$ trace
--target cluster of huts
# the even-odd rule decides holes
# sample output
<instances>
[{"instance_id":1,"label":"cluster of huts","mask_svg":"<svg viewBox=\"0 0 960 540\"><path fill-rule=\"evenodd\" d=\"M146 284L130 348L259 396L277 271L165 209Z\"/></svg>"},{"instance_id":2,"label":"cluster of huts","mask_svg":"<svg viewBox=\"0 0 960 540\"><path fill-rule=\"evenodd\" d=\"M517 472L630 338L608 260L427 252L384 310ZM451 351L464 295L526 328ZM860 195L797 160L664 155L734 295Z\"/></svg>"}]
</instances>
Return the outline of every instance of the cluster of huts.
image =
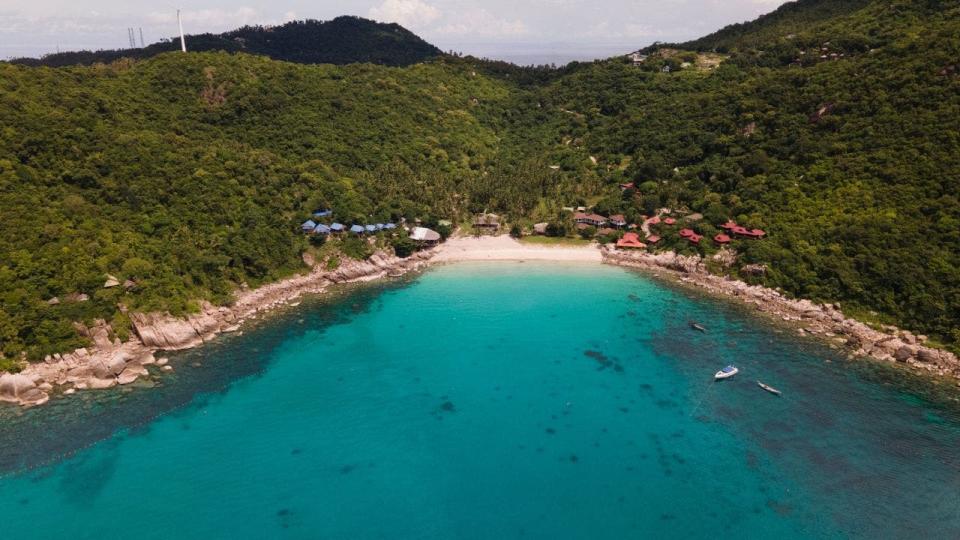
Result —
<instances>
[{"instance_id":1,"label":"cluster of huts","mask_svg":"<svg viewBox=\"0 0 960 540\"><path fill-rule=\"evenodd\" d=\"M718 226L726 232L715 235L713 239L717 245L726 245L731 243L734 238L753 239L761 239L766 236L766 232L758 228L749 229L738 224L732 220L728 220L727 222ZM617 242L617 247L624 249L639 249L646 248L648 244L656 244L661 240L660 236L651 233L645 240L641 240L639 234L634 232L626 232ZM679 236L694 245L699 245L703 239L702 235L689 228L683 228L678 232ZM645 221L649 225L664 225L671 226L676 224L676 220L670 217L661 219L658 215Z\"/></svg>"},{"instance_id":2,"label":"cluster of huts","mask_svg":"<svg viewBox=\"0 0 960 540\"><path fill-rule=\"evenodd\" d=\"M311 218L301 224L301 230L306 234L314 234L327 235L343 233L348 233L360 236L370 234L374 234L381 231L391 231L400 228L408 230L405 226L391 222L370 224L356 224L347 225L336 222L326 224L319 221L332 215L332 210L318 210L313 213ZM411 239L419 243L427 245L434 245L440 241L440 234L430 229L419 226L409 230Z\"/></svg>"},{"instance_id":3,"label":"cluster of huts","mask_svg":"<svg viewBox=\"0 0 960 540\"><path fill-rule=\"evenodd\" d=\"M325 235L336 233L348 232L359 235L378 232L379 231L396 229L397 225L393 223L359 224L353 224L349 226L336 222L329 224L321 223L317 221L332 215L332 210L320 210L313 213L312 218L306 221L301 224L301 229L304 233L313 234L321 234Z\"/></svg>"}]
</instances>

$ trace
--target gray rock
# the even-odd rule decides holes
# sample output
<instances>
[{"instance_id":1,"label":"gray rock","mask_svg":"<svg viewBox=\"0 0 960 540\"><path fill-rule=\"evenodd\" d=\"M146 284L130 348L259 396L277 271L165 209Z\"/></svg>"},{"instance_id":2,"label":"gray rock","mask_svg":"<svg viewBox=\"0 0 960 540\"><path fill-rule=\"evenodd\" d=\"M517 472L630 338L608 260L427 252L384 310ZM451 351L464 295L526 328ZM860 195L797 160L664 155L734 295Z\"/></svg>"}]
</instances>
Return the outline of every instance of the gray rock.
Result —
<instances>
[{"instance_id":1,"label":"gray rock","mask_svg":"<svg viewBox=\"0 0 960 540\"><path fill-rule=\"evenodd\" d=\"M916 354L914 350L911 346L904 345L895 351L894 358L899 362L905 362L910 359Z\"/></svg>"}]
</instances>

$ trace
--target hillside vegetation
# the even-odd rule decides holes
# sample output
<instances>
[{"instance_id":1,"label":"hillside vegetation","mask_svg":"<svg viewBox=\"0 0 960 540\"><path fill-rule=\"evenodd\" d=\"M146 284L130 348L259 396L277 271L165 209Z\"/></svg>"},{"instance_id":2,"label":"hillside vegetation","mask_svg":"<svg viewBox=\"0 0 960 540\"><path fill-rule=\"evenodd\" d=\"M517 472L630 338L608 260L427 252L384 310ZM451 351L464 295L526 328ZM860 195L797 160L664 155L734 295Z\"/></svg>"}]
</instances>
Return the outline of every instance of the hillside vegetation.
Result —
<instances>
[{"instance_id":1,"label":"hillside vegetation","mask_svg":"<svg viewBox=\"0 0 960 540\"><path fill-rule=\"evenodd\" d=\"M562 206L593 205L597 212L623 213L633 220L663 207L705 215L693 228L710 237L727 217L769 231L766 241L737 243L740 264L766 264L767 274L746 278L820 301L840 301L847 311L920 330L954 349L960 340L960 8L956 1L795 2L754 23L731 28L635 66L623 59L572 65L553 72L443 56L411 67L300 65L240 53L166 53L147 60L54 69L0 64L0 294L0 343L8 359L25 352L31 360L84 343L72 323L104 317L121 334L127 326L124 310L190 311L202 299L225 303L236 286L273 280L302 268L301 255L310 245L297 226L314 208L333 207L339 222L458 219L483 210L505 213L513 223L562 222ZM714 69L683 69L684 57L722 47L726 60ZM664 247L710 255L716 248L706 242L696 249L665 231ZM106 273L136 285L103 289ZM81 292L89 301L68 301Z\"/></svg>"},{"instance_id":2,"label":"hillside vegetation","mask_svg":"<svg viewBox=\"0 0 960 540\"><path fill-rule=\"evenodd\" d=\"M204 33L186 36L189 51L201 52L214 51L243 52L265 56L278 60L302 63L327 63L339 65L364 62L392 66L404 66L414 64L440 55L442 51L397 24L379 23L358 17L342 16L329 21L310 20L294 21L275 27L249 26L221 34ZM25 65L57 67L112 62L122 58L145 59L163 53L181 50L178 36L139 48L108 50L65 52L46 55L40 58L19 58L11 62Z\"/></svg>"}]
</instances>

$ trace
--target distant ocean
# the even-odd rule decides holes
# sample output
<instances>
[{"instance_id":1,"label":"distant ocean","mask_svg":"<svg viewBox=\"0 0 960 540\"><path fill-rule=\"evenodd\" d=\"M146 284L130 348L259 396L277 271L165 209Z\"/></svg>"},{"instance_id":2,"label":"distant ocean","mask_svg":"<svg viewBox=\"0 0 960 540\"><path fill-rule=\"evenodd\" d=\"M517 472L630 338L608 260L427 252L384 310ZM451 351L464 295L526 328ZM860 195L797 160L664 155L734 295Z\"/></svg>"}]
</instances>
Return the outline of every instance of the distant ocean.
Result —
<instances>
[{"instance_id":1,"label":"distant ocean","mask_svg":"<svg viewBox=\"0 0 960 540\"><path fill-rule=\"evenodd\" d=\"M580 45L565 43L521 44L499 43L466 45L454 49L470 55L505 61L524 66L531 65L553 65L562 66L574 61L588 62L598 59L605 59L616 56L622 56L649 44L647 43L632 43L601 45Z\"/></svg>"},{"instance_id":2,"label":"distant ocean","mask_svg":"<svg viewBox=\"0 0 960 540\"><path fill-rule=\"evenodd\" d=\"M620 268L587 264L473 263L437 267L408 282L362 286L331 299L312 301L199 349L171 355L174 375L157 375L149 387L81 393L34 410L0 408L0 528L8 538L183 539L242 538L408 539L843 538L960 538L960 416L921 397L887 367L848 362L830 348L766 324L741 307L693 295ZM715 384L712 374L729 363L741 368L738 377ZM783 390L782 398L761 391L757 379ZM691 320L706 326L705 334L690 329Z\"/></svg>"}]
</instances>

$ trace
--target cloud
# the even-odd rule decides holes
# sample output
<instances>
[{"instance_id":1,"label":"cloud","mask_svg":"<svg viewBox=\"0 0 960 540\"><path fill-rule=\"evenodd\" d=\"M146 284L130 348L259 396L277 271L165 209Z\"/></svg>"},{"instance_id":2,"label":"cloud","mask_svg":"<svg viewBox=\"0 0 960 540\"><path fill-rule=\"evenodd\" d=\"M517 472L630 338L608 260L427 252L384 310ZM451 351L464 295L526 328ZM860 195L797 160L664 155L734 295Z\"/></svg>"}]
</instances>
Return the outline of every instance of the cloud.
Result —
<instances>
[{"instance_id":1,"label":"cloud","mask_svg":"<svg viewBox=\"0 0 960 540\"><path fill-rule=\"evenodd\" d=\"M258 10L247 6L242 6L232 10L217 9L185 10L181 11L181 16L187 33L191 33L190 27L197 28L199 32L233 29L240 26L256 24L270 24ZM169 10L162 12L152 12L146 17L152 24L161 25L175 25L177 19L175 10Z\"/></svg>"},{"instance_id":2,"label":"cloud","mask_svg":"<svg viewBox=\"0 0 960 540\"><path fill-rule=\"evenodd\" d=\"M453 21L448 21L444 24L434 29L432 33L443 35L454 35L489 38L502 37L518 37L530 35L531 30L524 22L518 19L511 20L498 18L484 9L468 10Z\"/></svg>"},{"instance_id":3,"label":"cloud","mask_svg":"<svg viewBox=\"0 0 960 540\"><path fill-rule=\"evenodd\" d=\"M405 27L412 28L424 28L437 20L442 16L442 12L437 8L421 0L385 0L378 6L369 8L369 16L373 19L383 22L395 22Z\"/></svg>"}]
</instances>

